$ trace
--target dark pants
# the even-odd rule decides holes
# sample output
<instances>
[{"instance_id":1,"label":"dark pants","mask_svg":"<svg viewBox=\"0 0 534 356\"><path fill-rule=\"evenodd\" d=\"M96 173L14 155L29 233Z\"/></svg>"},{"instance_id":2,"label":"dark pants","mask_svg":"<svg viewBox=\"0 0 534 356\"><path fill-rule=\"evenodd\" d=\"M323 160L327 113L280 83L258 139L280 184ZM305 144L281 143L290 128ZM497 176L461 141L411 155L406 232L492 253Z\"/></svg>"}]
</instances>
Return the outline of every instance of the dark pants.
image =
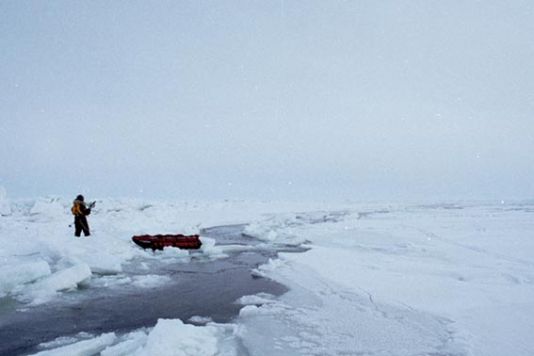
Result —
<instances>
[{"instance_id":1,"label":"dark pants","mask_svg":"<svg viewBox=\"0 0 534 356\"><path fill-rule=\"evenodd\" d=\"M90 232L89 227L87 220L85 216L76 216L74 221L75 225L75 236L80 237L81 235L82 230L85 236L90 236Z\"/></svg>"}]
</instances>

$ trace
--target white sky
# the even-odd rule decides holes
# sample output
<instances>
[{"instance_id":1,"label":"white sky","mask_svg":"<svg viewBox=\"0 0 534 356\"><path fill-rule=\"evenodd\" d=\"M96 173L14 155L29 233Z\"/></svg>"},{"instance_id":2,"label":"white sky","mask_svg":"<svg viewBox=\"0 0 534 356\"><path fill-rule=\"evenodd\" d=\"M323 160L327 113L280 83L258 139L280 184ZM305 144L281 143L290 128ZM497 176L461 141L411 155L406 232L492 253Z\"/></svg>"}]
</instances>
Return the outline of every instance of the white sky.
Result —
<instances>
[{"instance_id":1,"label":"white sky","mask_svg":"<svg viewBox=\"0 0 534 356\"><path fill-rule=\"evenodd\" d=\"M335 199L497 199L534 198L534 1L80 1L7 1L0 2L0 182L13 198L54 194L74 196L80 191L92 196L117 196L190 198Z\"/></svg>"}]
</instances>

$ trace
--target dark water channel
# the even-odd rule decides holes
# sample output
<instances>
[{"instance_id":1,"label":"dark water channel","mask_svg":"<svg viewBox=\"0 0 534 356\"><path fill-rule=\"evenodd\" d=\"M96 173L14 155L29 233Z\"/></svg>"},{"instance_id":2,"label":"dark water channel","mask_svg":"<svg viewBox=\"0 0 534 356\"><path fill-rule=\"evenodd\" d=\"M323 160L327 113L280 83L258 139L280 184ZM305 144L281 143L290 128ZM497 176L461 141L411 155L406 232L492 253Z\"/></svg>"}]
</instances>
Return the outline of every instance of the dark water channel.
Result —
<instances>
[{"instance_id":1,"label":"dark water channel","mask_svg":"<svg viewBox=\"0 0 534 356\"><path fill-rule=\"evenodd\" d=\"M179 318L184 321L195 315L208 317L217 322L230 322L238 313L241 306L234 303L240 296L263 292L279 295L287 291L284 286L268 279L253 277L250 270L276 256L278 251L273 249L254 248L250 250L230 253L230 257L211 261L200 258L194 258L188 263L160 264L152 263L146 274L160 274L170 276L172 281L163 286L149 289L134 288L130 286L123 288L90 288L72 293L64 293L61 301L24 309L19 305L4 304L0 309L0 355L21 355L39 351L36 347L41 343L50 341L60 336L75 335L81 331L97 335L106 332L126 332L143 327L150 327L156 324L158 318ZM258 245L258 241L242 235L243 225L208 228L202 231L202 236L215 238L220 245ZM294 250L289 247L285 251Z\"/></svg>"}]
</instances>

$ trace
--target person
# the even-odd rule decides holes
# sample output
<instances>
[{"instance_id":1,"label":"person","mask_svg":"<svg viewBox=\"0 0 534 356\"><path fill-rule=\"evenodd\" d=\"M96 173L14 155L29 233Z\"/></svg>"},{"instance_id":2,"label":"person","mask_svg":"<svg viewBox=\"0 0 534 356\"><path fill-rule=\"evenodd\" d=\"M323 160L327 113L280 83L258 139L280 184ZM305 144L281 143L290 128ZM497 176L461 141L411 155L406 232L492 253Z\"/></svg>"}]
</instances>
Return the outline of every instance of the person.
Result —
<instances>
[{"instance_id":1,"label":"person","mask_svg":"<svg viewBox=\"0 0 534 356\"><path fill-rule=\"evenodd\" d=\"M83 230L84 236L90 236L90 231L88 223L86 216L91 213L91 208L95 205L92 203L88 206L85 204L83 195L78 195L74 201L72 206L71 211L74 216L75 234L76 237L80 237Z\"/></svg>"}]
</instances>

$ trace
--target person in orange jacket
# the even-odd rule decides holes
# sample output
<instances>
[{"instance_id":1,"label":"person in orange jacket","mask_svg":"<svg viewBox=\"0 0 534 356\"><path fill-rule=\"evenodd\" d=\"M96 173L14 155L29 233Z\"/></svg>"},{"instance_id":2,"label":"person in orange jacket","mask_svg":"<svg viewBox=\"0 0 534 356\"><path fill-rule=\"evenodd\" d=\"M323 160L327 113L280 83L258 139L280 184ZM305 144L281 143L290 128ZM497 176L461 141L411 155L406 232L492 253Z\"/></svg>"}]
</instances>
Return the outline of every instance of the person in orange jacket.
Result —
<instances>
[{"instance_id":1,"label":"person in orange jacket","mask_svg":"<svg viewBox=\"0 0 534 356\"><path fill-rule=\"evenodd\" d=\"M84 200L83 195L78 195L74 201L72 206L71 211L74 216L75 236L80 237L83 230L84 236L90 236L90 231L88 223L86 216L90 214L91 210L94 206L94 202L87 206Z\"/></svg>"}]
</instances>

